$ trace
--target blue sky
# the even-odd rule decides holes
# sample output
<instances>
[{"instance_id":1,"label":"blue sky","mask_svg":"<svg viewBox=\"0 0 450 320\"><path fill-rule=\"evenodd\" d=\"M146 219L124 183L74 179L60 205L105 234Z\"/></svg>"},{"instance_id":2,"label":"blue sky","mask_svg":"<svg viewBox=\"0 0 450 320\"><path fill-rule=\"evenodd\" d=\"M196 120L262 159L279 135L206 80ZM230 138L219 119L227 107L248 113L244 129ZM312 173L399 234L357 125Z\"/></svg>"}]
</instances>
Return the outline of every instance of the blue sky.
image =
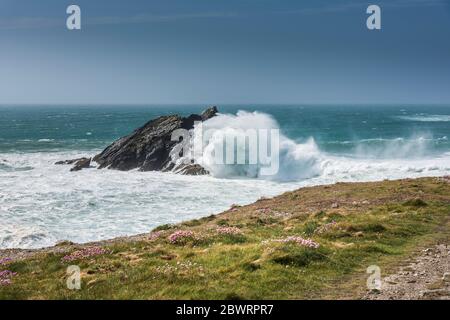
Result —
<instances>
[{"instance_id":1,"label":"blue sky","mask_svg":"<svg viewBox=\"0 0 450 320\"><path fill-rule=\"evenodd\" d=\"M450 103L450 0L386 0L382 1L334 0L136 0L127 1L106 0L0 0L0 104L158 104L199 103L203 104L252 103ZM366 27L366 9L369 4L378 4L382 9L382 31L369 31ZM65 26L67 7L77 3L82 9L82 31L68 31Z\"/></svg>"}]
</instances>

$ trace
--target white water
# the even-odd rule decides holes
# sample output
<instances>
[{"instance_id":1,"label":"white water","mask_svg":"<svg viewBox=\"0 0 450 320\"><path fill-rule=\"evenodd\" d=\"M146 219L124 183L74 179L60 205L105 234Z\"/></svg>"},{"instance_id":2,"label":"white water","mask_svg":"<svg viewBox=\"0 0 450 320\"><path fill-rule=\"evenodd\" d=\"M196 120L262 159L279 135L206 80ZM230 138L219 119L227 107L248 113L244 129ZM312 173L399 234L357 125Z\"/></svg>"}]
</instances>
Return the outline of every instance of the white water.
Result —
<instances>
[{"instance_id":1,"label":"white water","mask_svg":"<svg viewBox=\"0 0 450 320\"><path fill-rule=\"evenodd\" d=\"M339 181L370 181L411 177L450 175L450 153L426 158L426 138L416 137L404 143L396 140L387 144L383 150L371 150L360 147L353 156L331 156L321 151L312 139L302 143L297 143L281 135L280 171L274 179L256 179L247 177L258 177L258 167L245 166L214 166L209 158L205 161L207 169L212 172L212 176L184 176L171 173L104 170L88 169L77 172L69 172L70 166L53 165L56 161L81 157L87 154L74 152L36 153L6 153L0 155L0 248L33 248L49 246L60 240L69 240L77 242L85 242L146 232L161 224L179 222L220 212L235 204L251 203L262 196L272 196L304 186L333 183ZM233 128L277 128L277 124L268 115L242 113L237 116L219 116L208 121L206 125L234 134ZM207 146L214 146L214 139L209 139Z\"/></svg>"},{"instance_id":2,"label":"white water","mask_svg":"<svg viewBox=\"0 0 450 320\"><path fill-rule=\"evenodd\" d=\"M202 138L204 149L203 153L194 157L196 162L200 163L204 167L215 177L224 178L242 177L263 179L277 181L295 181L307 179L320 175L321 154L315 142L312 138L304 143L297 143L282 134L277 138L279 146L279 155L278 159L279 164L273 166L275 174L266 175L262 174L263 167L267 168L273 165L271 157L268 157L268 163L263 165L259 160L256 164L250 164L248 160L247 164L233 165L217 164L214 151L222 149L224 139L230 141L239 136L241 143L236 142L235 152L246 156L247 160L249 159L248 152L245 141L247 135L246 130L254 130L253 132L261 138L261 136L257 130L263 129L267 130L272 129L279 129L277 122L269 115L263 113L239 111L236 115L225 114L221 114L202 123L202 127L195 127L193 135L193 140L199 143L198 139ZM196 133L201 130L205 133L214 129L212 136L205 134L199 137ZM252 150L258 153L259 144ZM271 142L270 132L266 136Z\"/></svg>"},{"instance_id":3,"label":"white water","mask_svg":"<svg viewBox=\"0 0 450 320\"><path fill-rule=\"evenodd\" d=\"M208 176L183 176L170 173L103 170L89 169L74 173L69 171L69 166L54 166L55 161L79 156L83 154L51 153L36 153L32 154L2 154L3 164L10 169L0 171L0 248L33 248L53 245L56 241L65 239L77 242L85 242L119 236L136 234L149 231L158 225L178 222L219 212L230 207L232 203L243 204L252 202L263 196L271 196L303 186L330 183L338 181L367 181L407 177L438 176L450 173L450 155L441 158L414 160L390 160L376 161L353 158L324 157L320 164L321 174L314 178L296 182L284 183L255 179L221 179Z\"/></svg>"}]
</instances>

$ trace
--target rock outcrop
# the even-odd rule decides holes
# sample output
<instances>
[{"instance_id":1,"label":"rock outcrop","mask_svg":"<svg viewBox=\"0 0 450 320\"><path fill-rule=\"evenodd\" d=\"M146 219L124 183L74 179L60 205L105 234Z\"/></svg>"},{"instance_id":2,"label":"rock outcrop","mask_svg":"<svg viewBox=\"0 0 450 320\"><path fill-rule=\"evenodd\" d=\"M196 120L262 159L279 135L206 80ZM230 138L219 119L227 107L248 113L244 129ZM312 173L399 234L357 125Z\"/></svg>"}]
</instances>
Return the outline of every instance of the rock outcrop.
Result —
<instances>
[{"instance_id":1,"label":"rock outcrop","mask_svg":"<svg viewBox=\"0 0 450 320\"><path fill-rule=\"evenodd\" d=\"M210 107L204 111L199 115L194 114L187 117L183 117L176 115L161 116L148 122L143 126L137 129L132 133L115 141L102 152L92 159L99 164L99 169L104 168L121 170L125 171L135 169L143 171L169 171L174 169L175 163L171 161L171 152L173 148L179 141L172 141L172 134L174 130L181 129L189 130L193 128L196 121L205 121L216 115L218 111L216 107ZM180 170L175 170L185 174L207 174L206 170L200 166L194 164Z\"/></svg>"},{"instance_id":2,"label":"rock outcrop","mask_svg":"<svg viewBox=\"0 0 450 320\"><path fill-rule=\"evenodd\" d=\"M82 157L84 158L79 158L66 160L58 161L54 164L56 165L70 165L75 163L81 160L86 160L89 158Z\"/></svg>"},{"instance_id":3,"label":"rock outcrop","mask_svg":"<svg viewBox=\"0 0 450 320\"><path fill-rule=\"evenodd\" d=\"M91 163L91 158L82 158L75 162L74 167L72 167L70 171L79 171L86 168L89 168Z\"/></svg>"},{"instance_id":4,"label":"rock outcrop","mask_svg":"<svg viewBox=\"0 0 450 320\"><path fill-rule=\"evenodd\" d=\"M174 172L179 174L188 175L205 175L209 174L209 172L201 166L198 164L183 164L174 168Z\"/></svg>"}]
</instances>

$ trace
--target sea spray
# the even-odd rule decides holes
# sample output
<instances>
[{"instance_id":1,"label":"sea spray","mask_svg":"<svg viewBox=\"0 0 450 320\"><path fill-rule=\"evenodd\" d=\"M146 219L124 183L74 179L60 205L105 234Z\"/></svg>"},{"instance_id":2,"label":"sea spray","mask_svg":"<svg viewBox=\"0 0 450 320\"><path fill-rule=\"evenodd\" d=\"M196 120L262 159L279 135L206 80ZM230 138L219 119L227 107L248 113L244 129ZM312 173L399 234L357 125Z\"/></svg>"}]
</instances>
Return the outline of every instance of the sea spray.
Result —
<instances>
[{"instance_id":1,"label":"sea spray","mask_svg":"<svg viewBox=\"0 0 450 320\"><path fill-rule=\"evenodd\" d=\"M175 154L173 155L176 162L175 168L181 163L196 163L202 165L212 176L220 178L233 178L240 177L255 178L279 181L293 181L305 179L320 175L321 171L321 154L313 138L310 138L303 143L297 143L280 133L279 125L273 117L265 113L255 112L238 111L236 115L228 114L220 114L202 123L197 124L190 133L183 136L190 141L183 140L187 147L183 157L179 157Z\"/></svg>"},{"instance_id":2,"label":"sea spray","mask_svg":"<svg viewBox=\"0 0 450 320\"><path fill-rule=\"evenodd\" d=\"M434 155L441 140L447 140L444 138L439 138L435 139L430 133L416 133L407 138L401 137L393 139L363 139L356 142L354 151L354 155L360 157L382 159L395 159L418 158Z\"/></svg>"}]
</instances>

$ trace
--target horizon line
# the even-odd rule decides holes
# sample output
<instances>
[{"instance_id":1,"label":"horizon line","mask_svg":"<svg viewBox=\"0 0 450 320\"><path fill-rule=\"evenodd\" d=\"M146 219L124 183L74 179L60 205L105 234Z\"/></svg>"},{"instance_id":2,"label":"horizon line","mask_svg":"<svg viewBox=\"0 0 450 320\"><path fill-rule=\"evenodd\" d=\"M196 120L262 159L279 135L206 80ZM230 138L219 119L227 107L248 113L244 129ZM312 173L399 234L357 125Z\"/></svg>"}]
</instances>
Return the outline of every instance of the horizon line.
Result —
<instances>
[{"instance_id":1,"label":"horizon line","mask_svg":"<svg viewBox=\"0 0 450 320\"><path fill-rule=\"evenodd\" d=\"M363 105L367 106L382 105L389 105L396 106L400 105L419 106L423 106L423 104L427 104L437 106L450 106L450 102L328 102L320 103L322 102L247 102L225 103L206 103L202 102L176 103L159 103L155 102L147 103L0 103L0 107L15 106L78 106L82 107L97 106L192 106L196 105L203 106L234 106L243 105L247 106L251 105L264 106L272 106L276 105L283 106L302 106L309 105L307 106L334 105L338 106L347 105Z\"/></svg>"}]
</instances>

